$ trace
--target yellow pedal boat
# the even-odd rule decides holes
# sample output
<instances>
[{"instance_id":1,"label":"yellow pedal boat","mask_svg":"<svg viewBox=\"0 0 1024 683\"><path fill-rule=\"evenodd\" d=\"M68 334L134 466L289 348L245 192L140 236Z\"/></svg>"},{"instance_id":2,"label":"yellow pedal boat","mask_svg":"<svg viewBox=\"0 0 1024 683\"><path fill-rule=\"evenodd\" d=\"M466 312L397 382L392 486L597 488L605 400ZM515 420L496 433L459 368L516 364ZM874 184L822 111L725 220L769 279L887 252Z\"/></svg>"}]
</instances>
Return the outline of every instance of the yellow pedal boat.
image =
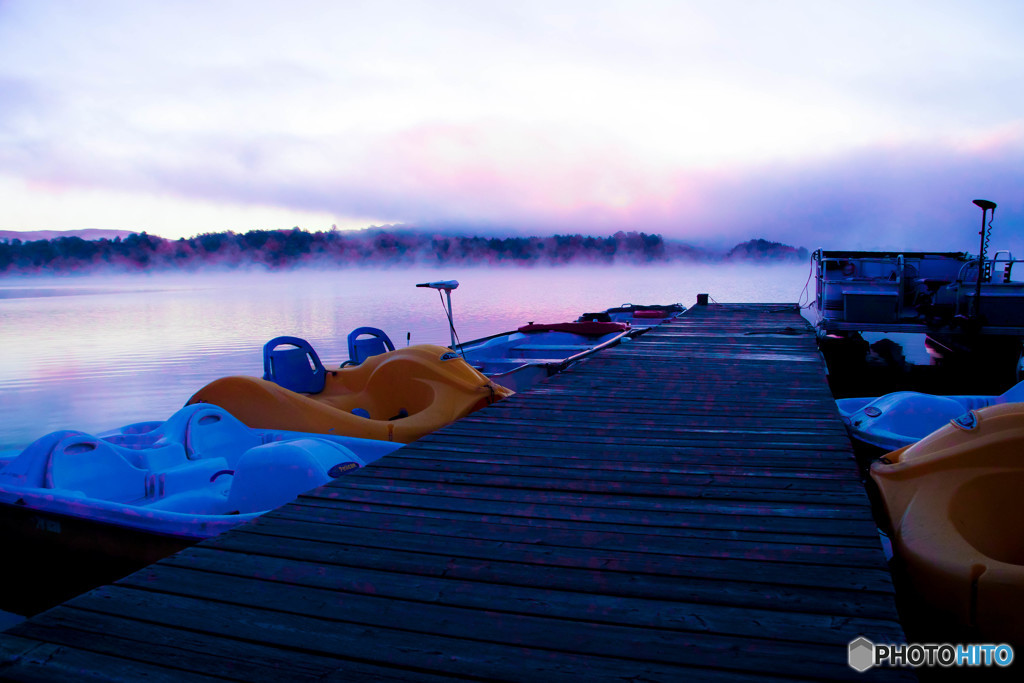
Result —
<instances>
[{"instance_id":1,"label":"yellow pedal boat","mask_svg":"<svg viewBox=\"0 0 1024 683\"><path fill-rule=\"evenodd\" d=\"M322 390L316 393L298 393L267 380L253 377L235 376L218 379L201 389L189 399L188 404L203 402L220 406L251 428L274 429L350 436L371 439L409 443L493 402L514 393L486 378L448 348L432 345L415 345L369 357L357 366L325 371Z\"/></svg>"},{"instance_id":2,"label":"yellow pedal boat","mask_svg":"<svg viewBox=\"0 0 1024 683\"><path fill-rule=\"evenodd\" d=\"M893 529L896 554L903 562L913 590L924 603L974 634L993 642L1024 646L1024 463L1024 403L1008 403L970 411L916 443L892 452L871 466L871 475L879 488Z\"/></svg>"}]
</instances>

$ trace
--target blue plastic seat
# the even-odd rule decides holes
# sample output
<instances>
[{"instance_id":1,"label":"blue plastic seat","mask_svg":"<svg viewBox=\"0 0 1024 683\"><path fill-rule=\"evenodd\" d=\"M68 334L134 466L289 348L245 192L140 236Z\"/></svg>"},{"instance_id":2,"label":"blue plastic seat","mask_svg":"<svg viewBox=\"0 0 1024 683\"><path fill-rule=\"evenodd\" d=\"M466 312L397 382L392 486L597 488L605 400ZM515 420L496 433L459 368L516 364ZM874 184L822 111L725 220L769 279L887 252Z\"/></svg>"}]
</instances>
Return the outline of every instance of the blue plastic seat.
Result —
<instances>
[{"instance_id":1,"label":"blue plastic seat","mask_svg":"<svg viewBox=\"0 0 1024 683\"><path fill-rule=\"evenodd\" d=\"M46 475L46 482L49 488L78 491L89 498L122 503L137 501L145 497L147 490L147 471L132 464L129 460L134 454L131 450L119 447L86 434L69 432L61 432L64 436L53 448L50 454L49 465Z\"/></svg>"},{"instance_id":2,"label":"blue plastic seat","mask_svg":"<svg viewBox=\"0 0 1024 683\"><path fill-rule=\"evenodd\" d=\"M301 393L318 393L323 391L327 372L315 351L307 341L297 337L284 336L273 339L266 343L263 350L264 368L264 379L275 383L289 390ZM284 345L289 345L294 348L275 348Z\"/></svg>"},{"instance_id":3,"label":"blue plastic seat","mask_svg":"<svg viewBox=\"0 0 1024 683\"><path fill-rule=\"evenodd\" d=\"M369 357L395 350L395 346L383 330L371 327L359 327L351 332L348 337L349 363L356 365L360 364ZM363 335L369 335L364 339L358 339Z\"/></svg>"}]
</instances>

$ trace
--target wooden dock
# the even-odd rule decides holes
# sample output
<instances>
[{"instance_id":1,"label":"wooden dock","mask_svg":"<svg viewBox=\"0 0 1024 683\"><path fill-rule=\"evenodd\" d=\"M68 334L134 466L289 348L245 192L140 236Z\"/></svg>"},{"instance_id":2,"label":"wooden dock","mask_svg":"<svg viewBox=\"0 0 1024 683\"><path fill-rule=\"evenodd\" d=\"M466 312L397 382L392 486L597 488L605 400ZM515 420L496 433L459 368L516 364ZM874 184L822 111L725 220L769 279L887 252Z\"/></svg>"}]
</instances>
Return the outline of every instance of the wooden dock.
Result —
<instances>
[{"instance_id":1,"label":"wooden dock","mask_svg":"<svg viewBox=\"0 0 1024 683\"><path fill-rule=\"evenodd\" d=\"M117 583L89 592L0 634L0 678L18 680L444 681L454 679L536 681L737 681L914 678L908 670L875 669L861 675L847 665L847 643L861 635L876 643L903 642L889 575L852 450L829 391L813 333L793 305L734 305L695 306L680 319L599 354L532 390L485 409L234 531L178 553Z\"/></svg>"}]
</instances>

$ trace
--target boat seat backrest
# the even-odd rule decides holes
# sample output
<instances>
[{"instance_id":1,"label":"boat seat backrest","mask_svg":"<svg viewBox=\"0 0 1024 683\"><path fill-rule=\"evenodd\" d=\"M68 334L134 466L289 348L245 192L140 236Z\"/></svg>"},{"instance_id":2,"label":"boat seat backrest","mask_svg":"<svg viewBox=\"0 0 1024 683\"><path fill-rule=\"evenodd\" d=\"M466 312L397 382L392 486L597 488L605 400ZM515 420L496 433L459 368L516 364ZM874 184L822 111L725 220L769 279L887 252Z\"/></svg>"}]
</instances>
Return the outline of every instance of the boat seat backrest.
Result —
<instances>
[{"instance_id":1,"label":"boat seat backrest","mask_svg":"<svg viewBox=\"0 0 1024 683\"><path fill-rule=\"evenodd\" d=\"M381 329L370 327L361 327L352 331L348 337L348 344L349 360L354 364L358 365L370 357L395 350L394 345L387 335ZM360 338L364 336L368 338Z\"/></svg>"},{"instance_id":2,"label":"boat seat backrest","mask_svg":"<svg viewBox=\"0 0 1024 683\"><path fill-rule=\"evenodd\" d=\"M4 467L0 468L0 484L7 486L13 486L31 488L42 488L47 486L48 470L51 454L54 448L64 440L70 437L79 436L86 436L83 432L72 430L61 430L47 434L28 445L20 454Z\"/></svg>"},{"instance_id":3,"label":"boat seat backrest","mask_svg":"<svg viewBox=\"0 0 1024 683\"><path fill-rule=\"evenodd\" d=\"M188 458L192 460L223 458L229 468L233 468L242 454L249 449L261 445L263 440L259 434L249 428L225 410L216 405L202 404L203 409L192 413L186 429L185 447Z\"/></svg>"},{"instance_id":4,"label":"boat seat backrest","mask_svg":"<svg viewBox=\"0 0 1024 683\"><path fill-rule=\"evenodd\" d=\"M67 437L55 445L51 454L45 482L49 488L77 491L90 498L123 503L135 501L144 497L146 493L147 471L133 466L125 456L131 452L92 436L81 434Z\"/></svg>"},{"instance_id":5,"label":"boat seat backrest","mask_svg":"<svg viewBox=\"0 0 1024 683\"><path fill-rule=\"evenodd\" d=\"M263 349L264 365L264 378L294 392L314 394L322 392L325 384L326 371L315 351L309 343L301 338L284 336L273 339L266 344ZM276 348L285 344L294 348Z\"/></svg>"}]
</instances>

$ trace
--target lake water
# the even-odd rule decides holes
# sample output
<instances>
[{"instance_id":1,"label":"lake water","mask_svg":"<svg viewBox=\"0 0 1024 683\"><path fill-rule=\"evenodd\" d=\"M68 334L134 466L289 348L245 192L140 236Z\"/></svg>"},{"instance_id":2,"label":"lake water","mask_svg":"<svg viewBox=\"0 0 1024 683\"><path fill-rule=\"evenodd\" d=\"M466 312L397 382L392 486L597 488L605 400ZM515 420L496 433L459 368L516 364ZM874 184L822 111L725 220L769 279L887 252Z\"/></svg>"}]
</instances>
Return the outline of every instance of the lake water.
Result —
<instances>
[{"instance_id":1,"label":"lake water","mask_svg":"<svg viewBox=\"0 0 1024 683\"><path fill-rule=\"evenodd\" d=\"M414 288L417 282L457 278L461 285L452 295L456 329L463 342L511 329L529 322L558 322L628 302L694 305L697 293L705 292L718 302L797 302L809 275L809 264L749 265L679 264L642 267L482 268L348 270L56 278L0 278L0 450L19 449L51 430L72 429L93 432L145 420L165 419L206 383L229 374L261 375L263 343L276 336L291 335L308 339L329 368L347 359L347 334L365 324L383 329L397 345L404 345L408 333L413 343L449 344L448 325L436 291Z\"/></svg>"}]
</instances>

